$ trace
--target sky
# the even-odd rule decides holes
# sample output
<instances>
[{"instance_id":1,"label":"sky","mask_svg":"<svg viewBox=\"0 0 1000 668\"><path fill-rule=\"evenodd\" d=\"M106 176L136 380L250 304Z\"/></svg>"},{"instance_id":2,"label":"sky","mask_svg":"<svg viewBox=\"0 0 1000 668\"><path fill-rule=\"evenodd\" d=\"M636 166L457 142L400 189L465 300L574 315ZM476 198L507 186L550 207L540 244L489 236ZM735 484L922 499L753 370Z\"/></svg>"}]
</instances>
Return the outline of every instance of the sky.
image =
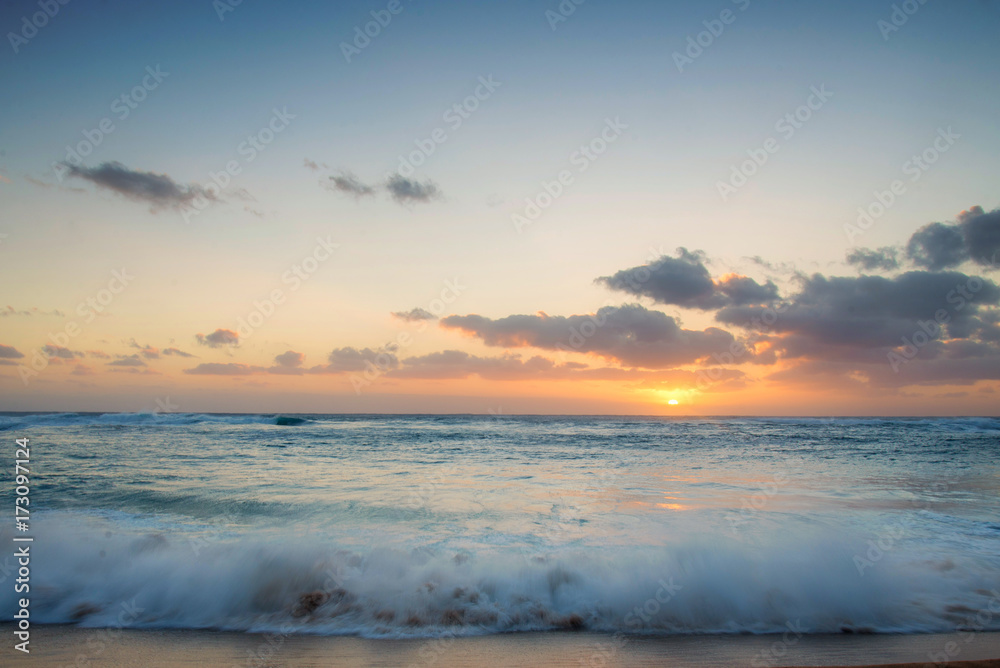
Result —
<instances>
[{"instance_id":1,"label":"sky","mask_svg":"<svg viewBox=\"0 0 1000 668\"><path fill-rule=\"evenodd\" d=\"M3 0L0 14L0 410L625 414L680 415L997 415L1000 384L1000 172L999 3L988 0L804 3L727 0L693 3L582 0L461 3L425 0L286 4L227 0L156 3Z\"/></svg>"}]
</instances>

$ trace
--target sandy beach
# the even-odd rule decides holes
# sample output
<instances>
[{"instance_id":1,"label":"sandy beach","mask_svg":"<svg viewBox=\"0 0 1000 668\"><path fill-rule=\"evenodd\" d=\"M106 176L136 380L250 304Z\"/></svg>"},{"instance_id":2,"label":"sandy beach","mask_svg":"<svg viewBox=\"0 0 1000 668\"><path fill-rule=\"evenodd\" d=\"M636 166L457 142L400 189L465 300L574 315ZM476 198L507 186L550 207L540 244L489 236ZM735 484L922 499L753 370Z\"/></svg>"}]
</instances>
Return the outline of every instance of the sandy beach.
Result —
<instances>
[{"instance_id":1,"label":"sandy beach","mask_svg":"<svg viewBox=\"0 0 1000 668\"><path fill-rule=\"evenodd\" d=\"M680 636L665 638L630 637L618 640L611 636L587 633L529 633L460 638L413 639L368 639L353 637L283 636L200 631L91 629L63 626L40 626L32 630L30 657L5 647L0 657L2 665L52 668L70 666L111 667L142 666L152 668L179 666L303 668L334 666L349 668L430 668L528 667L532 666L573 667L585 666L629 668L652 666L686 668L878 666L1000 668L1000 633L856 636L852 635L808 636L788 645L778 636ZM10 637L12 626L2 627L4 637ZM944 662L950 652L951 662Z\"/></svg>"}]
</instances>

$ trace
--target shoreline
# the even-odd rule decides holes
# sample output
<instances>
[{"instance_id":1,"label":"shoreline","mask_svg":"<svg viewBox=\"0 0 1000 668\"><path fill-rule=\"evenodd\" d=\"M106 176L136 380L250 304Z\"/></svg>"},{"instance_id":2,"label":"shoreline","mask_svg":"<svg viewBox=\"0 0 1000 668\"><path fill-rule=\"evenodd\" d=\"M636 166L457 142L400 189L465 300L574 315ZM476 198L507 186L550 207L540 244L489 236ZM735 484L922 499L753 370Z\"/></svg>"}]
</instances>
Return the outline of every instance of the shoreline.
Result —
<instances>
[{"instance_id":1,"label":"shoreline","mask_svg":"<svg viewBox=\"0 0 1000 668\"><path fill-rule=\"evenodd\" d=\"M390 665L417 668L525 667L543 665L555 668L669 666L673 668L747 667L766 668L1000 668L1000 632L905 635L817 635L789 641L777 635L630 637L617 641L613 635L584 632L558 632L416 639L372 639L350 636L279 635L203 630L85 628L63 625L42 625L31 628L31 654L16 652L11 644L0 650L0 663L6 666L34 666L40 668L63 668L70 665L141 665L153 668L173 666L314 668L328 665L361 668ZM0 624L0 636L12 638L13 624Z\"/></svg>"}]
</instances>

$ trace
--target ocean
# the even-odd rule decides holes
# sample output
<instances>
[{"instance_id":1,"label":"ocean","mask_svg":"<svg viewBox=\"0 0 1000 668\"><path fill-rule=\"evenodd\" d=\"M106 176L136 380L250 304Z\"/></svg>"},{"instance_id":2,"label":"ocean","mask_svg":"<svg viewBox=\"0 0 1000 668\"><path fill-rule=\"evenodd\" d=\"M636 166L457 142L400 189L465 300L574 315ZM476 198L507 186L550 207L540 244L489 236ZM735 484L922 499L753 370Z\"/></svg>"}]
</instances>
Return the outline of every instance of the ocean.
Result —
<instances>
[{"instance_id":1,"label":"ocean","mask_svg":"<svg viewBox=\"0 0 1000 668\"><path fill-rule=\"evenodd\" d=\"M13 501L15 438L30 438L30 529L17 533L12 513L0 528L0 544L10 547L15 536L31 536L31 620L36 624L359 636L365 638L426 638L576 630L630 637L724 634L939 633L1000 628L1000 418L833 419L327 415L5 414L0 419L9 473L2 481L3 498ZM13 557L0 558L0 609L7 620L16 612Z\"/></svg>"}]
</instances>

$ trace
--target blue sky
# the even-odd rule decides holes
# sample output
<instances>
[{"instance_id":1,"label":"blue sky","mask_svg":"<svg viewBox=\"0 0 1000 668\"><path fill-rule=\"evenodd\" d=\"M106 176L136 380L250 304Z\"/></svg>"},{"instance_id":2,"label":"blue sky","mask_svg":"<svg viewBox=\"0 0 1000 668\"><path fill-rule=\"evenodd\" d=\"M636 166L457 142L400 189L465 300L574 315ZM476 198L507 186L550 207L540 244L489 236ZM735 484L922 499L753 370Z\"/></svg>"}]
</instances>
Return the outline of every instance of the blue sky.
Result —
<instances>
[{"instance_id":1,"label":"blue sky","mask_svg":"<svg viewBox=\"0 0 1000 668\"><path fill-rule=\"evenodd\" d=\"M471 286L454 312L490 315L594 313L610 296L593 280L681 247L703 251L713 275L744 274L794 290L790 274L772 274L746 259L755 256L808 273L853 274L843 260L852 247L900 246L925 223L953 220L972 205L994 210L1000 154L997 28L1000 5L984 0L911 2L905 24L891 2L773 3L751 0L674 4L647 2L400 2L401 11L348 63L343 46L389 2L294 3L243 2L222 14L210 0L143 4L108 1L94 5L71 0L15 52L9 33L21 33L23 17L40 12L38 2L7 2L0 9L5 44L0 56L0 177L5 285L33 276L4 295L13 307L67 311L101 285L109 268L130 262L149 269L146 292L125 295L114 325L90 341L189 340L194 331L226 327L321 235L334 235L343 255L317 275L300 304L253 354L266 361L287 344L318 360L332 348L376 346L396 332L386 314L427 303L451 276L464 276ZM107 117L114 125L83 163L89 169L107 162L166 177L182 187L202 186L234 159L240 166L220 200L187 224L173 208L150 204L81 177L59 181L52 168ZM377 189L408 153L440 127L447 137L412 175L415 183L433 183L440 196L398 203L384 190L358 197L329 187L331 175L348 174ZM510 221L566 168L574 182L520 235ZM851 238L843 230L896 179L906 180L905 191L863 236ZM771 137L779 147L731 197L720 198L719 185ZM601 133L609 118L628 128L584 171L578 172L570 156ZM482 354L497 352L476 338L461 340L435 327L413 350L422 353L456 347ZM903 174L907 160L931 147L941 131L958 137L916 181ZM266 127L277 108L293 118L250 163L239 146ZM56 324L7 321L14 328L0 342L28 351ZM141 84L149 68L168 73L123 120L113 100ZM483 77L499 84L456 129L445 121L447 111L473 94ZM775 123L807 103L816 88L832 93L791 136L781 136ZM713 24L719 33L679 72L675 56ZM688 327L713 326L712 313L667 309ZM576 7L565 21L552 21L560 7ZM899 30L885 31L895 12Z\"/></svg>"}]
</instances>

